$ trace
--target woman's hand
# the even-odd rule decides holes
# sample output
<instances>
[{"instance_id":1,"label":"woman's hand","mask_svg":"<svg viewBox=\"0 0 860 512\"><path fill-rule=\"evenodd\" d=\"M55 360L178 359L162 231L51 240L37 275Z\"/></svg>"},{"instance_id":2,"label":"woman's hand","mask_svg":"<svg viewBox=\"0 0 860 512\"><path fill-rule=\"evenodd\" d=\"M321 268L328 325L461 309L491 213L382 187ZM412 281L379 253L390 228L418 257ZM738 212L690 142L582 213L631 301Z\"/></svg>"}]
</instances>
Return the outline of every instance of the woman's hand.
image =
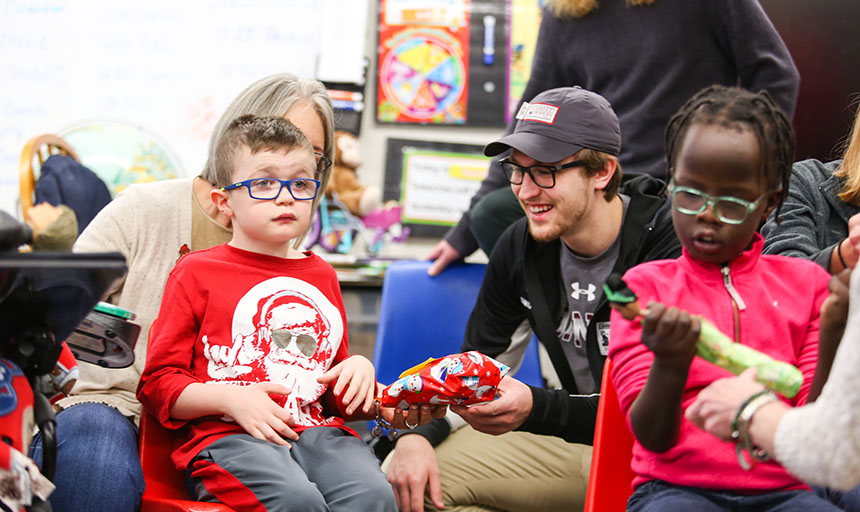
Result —
<instances>
[{"instance_id":1,"label":"woman's hand","mask_svg":"<svg viewBox=\"0 0 860 512\"><path fill-rule=\"evenodd\" d=\"M764 389L762 385L755 381L756 369L751 367L738 376L719 379L713 382L701 391L694 402L686 410L685 417L701 429L706 431L726 441L731 441L732 424L743 402L752 395Z\"/></svg>"},{"instance_id":2,"label":"woman's hand","mask_svg":"<svg viewBox=\"0 0 860 512\"><path fill-rule=\"evenodd\" d=\"M413 404L406 409L402 409L391 407L380 407L380 416L386 421L391 424L392 428L399 429L411 429L424 424L429 423L432 419L444 417L447 412L447 405L436 405L424 404L420 405Z\"/></svg>"}]
</instances>

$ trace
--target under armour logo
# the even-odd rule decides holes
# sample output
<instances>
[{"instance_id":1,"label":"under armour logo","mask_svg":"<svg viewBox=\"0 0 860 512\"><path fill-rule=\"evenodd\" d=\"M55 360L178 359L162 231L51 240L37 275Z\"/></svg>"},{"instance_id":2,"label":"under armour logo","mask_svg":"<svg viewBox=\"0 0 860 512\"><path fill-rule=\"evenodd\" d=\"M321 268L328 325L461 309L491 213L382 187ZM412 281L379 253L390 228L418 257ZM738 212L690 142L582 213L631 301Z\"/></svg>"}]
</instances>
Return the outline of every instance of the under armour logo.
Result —
<instances>
[{"instance_id":1,"label":"under armour logo","mask_svg":"<svg viewBox=\"0 0 860 512\"><path fill-rule=\"evenodd\" d=\"M589 283L587 289L580 289L578 281L571 284L572 291L571 296L574 300L580 300L580 294L586 294L587 301L593 301L595 298L595 292L596 288L594 284Z\"/></svg>"}]
</instances>

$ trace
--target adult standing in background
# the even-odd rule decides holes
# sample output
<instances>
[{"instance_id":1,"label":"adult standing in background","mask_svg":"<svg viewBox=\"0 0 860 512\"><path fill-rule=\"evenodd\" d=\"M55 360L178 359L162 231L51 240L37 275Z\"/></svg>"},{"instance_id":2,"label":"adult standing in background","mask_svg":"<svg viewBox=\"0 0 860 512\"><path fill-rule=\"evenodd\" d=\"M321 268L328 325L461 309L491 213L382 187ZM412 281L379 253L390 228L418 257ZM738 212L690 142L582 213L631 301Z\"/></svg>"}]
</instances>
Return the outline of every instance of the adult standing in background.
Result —
<instances>
[{"instance_id":1,"label":"adult standing in background","mask_svg":"<svg viewBox=\"0 0 860 512\"><path fill-rule=\"evenodd\" d=\"M538 92L558 87L579 85L606 98L617 112L625 145L620 162L626 173L644 173L663 178L666 173L662 138L666 123L684 102L702 88L713 84L738 85L752 91L767 90L790 119L793 115L799 87L799 75L786 46L757 0L549 0L543 14L530 77L522 98L529 102ZM470 209L432 250L427 258L435 260L427 272L435 276L451 262L469 255L479 247L488 255L502 231L523 214L510 190L496 158L480 188L471 200ZM506 133L512 133L516 120L512 120Z\"/></svg>"},{"instance_id":2,"label":"adult standing in background","mask_svg":"<svg viewBox=\"0 0 860 512\"><path fill-rule=\"evenodd\" d=\"M781 212L779 221L772 215L760 231L765 238L764 254L778 254L809 259L821 265L832 274L837 274L846 268L855 266L859 255L853 244L848 241L849 219L860 212L860 115L856 114L843 159L824 163L814 158L798 162L793 166L789 193Z\"/></svg>"},{"instance_id":3,"label":"adult standing in background","mask_svg":"<svg viewBox=\"0 0 860 512\"><path fill-rule=\"evenodd\" d=\"M142 329L135 348L135 363L127 369L108 369L85 363L80 364L80 376L71 395L57 403L62 410L57 415L58 454L55 481L57 488L49 499L55 512L109 511L114 512L134 511L139 504L145 486L137 448L138 435L136 425L142 408L134 395L146 360L147 338L150 325L157 315L168 274L181 254L227 242L231 239L230 220L215 208L209 193L215 186L215 143L232 120L244 114L284 116L300 129L311 142L317 159L316 177L324 190L328 180L333 149L333 111L327 92L320 82L285 73L263 78L242 91L220 118L210 139L208 160L200 176L135 185L124 190L95 217L74 245L73 252L118 251L126 257L129 270L124 279L114 284L106 300L136 313ZM36 461L41 460L41 437L34 438L30 454Z\"/></svg>"}]
</instances>

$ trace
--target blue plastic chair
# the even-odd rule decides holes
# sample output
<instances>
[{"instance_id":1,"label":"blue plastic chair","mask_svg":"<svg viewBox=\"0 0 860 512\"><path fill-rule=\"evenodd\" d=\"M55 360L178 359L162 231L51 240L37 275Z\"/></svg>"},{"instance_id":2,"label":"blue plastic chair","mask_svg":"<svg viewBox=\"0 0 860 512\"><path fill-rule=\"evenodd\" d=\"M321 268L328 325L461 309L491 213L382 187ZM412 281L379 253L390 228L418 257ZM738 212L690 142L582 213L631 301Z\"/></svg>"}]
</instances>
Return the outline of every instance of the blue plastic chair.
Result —
<instances>
[{"instance_id":1,"label":"blue plastic chair","mask_svg":"<svg viewBox=\"0 0 860 512\"><path fill-rule=\"evenodd\" d=\"M431 357L439 357L460 352L466 325L477 298L486 268L484 264L459 263L450 266L437 277L427 276L429 261L397 261L390 265L386 271L382 291L379 320L373 359L379 381L386 385L394 382L403 371L422 362ZM516 375L516 379L535 386L543 386L539 363L537 344L533 340L528 347L522 364Z\"/></svg>"}]
</instances>

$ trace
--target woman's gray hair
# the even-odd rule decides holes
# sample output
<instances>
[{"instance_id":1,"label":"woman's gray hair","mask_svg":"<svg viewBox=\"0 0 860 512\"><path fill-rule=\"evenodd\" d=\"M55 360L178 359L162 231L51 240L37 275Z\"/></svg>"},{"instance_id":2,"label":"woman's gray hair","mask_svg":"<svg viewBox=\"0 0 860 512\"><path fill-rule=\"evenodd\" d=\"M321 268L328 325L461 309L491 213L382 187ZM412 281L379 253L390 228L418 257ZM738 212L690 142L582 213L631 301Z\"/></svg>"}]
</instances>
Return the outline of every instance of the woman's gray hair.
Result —
<instances>
[{"instance_id":1,"label":"woman's gray hair","mask_svg":"<svg viewBox=\"0 0 860 512\"><path fill-rule=\"evenodd\" d=\"M324 86L317 80L299 77L290 73L280 73L263 78L250 85L235 98L219 119L210 138L207 161L201 174L202 178L213 184L217 183L216 174L216 151L217 142L234 119L247 114L276 116L283 117L295 104L306 103L311 105L319 116L324 128L324 153L330 161L334 161L334 114L330 98ZM313 204L314 212L328 184L331 173L331 167L322 172L317 172L315 176L321 183L318 195ZM302 241L298 239L297 245Z\"/></svg>"}]
</instances>

